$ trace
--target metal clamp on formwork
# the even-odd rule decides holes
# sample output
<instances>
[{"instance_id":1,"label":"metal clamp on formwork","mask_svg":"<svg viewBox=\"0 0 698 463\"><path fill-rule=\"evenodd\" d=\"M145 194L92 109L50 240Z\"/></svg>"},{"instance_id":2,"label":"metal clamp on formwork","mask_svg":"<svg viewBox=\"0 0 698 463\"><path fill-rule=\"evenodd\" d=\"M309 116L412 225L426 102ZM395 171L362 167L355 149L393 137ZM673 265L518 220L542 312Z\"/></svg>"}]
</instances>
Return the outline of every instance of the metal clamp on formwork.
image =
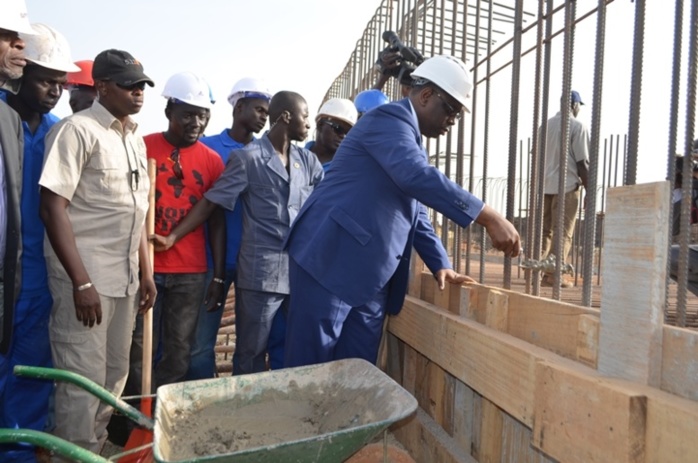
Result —
<instances>
[{"instance_id":1,"label":"metal clamp on formwork","mask_svg":"<svg viewBox=\"0 0 698 463\"><path fill-rule=\"evenodd\" d=\"M537 270L546 273L554 273L556 269L555 260L555 255L551 254L545 259L537 260L530 258L523 258L518 266L524 269ZM574 276L575 272L573 266L569 263L565 263L562 267L561 274L567 274Z\"/></svg>"}]
</instances>

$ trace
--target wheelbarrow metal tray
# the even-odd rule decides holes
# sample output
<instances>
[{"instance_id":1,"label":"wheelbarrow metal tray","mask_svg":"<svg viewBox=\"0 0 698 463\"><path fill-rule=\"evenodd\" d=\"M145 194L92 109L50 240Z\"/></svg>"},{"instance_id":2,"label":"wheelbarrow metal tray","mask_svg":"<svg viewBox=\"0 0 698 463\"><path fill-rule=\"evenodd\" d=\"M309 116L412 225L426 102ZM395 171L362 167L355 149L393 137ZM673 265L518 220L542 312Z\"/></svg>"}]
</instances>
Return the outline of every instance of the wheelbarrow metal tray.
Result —
<instances>
[{"instance_id":1,"label":"wheelbarrow metal tray","mask_svg":"<svg viewBox=\"0 0 698 463\"><path fill-rule=\"evenodd\" d=\"M393 423L411 415L418 408L416 399L374 365L359 359L347 359L316 365L239 376L179 383L160 387L157 392L156 419L154 431L154 457L159 463L205 462L264 463L295 462L342 462ZM178 443L192 436L181 435L178 424L205 409L218 412L227 430L244 431L242 414L253 406L263 406L267 410L273 410L279 397L301 401L311 396L323 402L324 415L320 421L317 433L301 438L233 450L225 450L216 454L191 454L178 448ZM275 418L274 413L262 418L272 424Z\"/></svg>"}]
</instances>

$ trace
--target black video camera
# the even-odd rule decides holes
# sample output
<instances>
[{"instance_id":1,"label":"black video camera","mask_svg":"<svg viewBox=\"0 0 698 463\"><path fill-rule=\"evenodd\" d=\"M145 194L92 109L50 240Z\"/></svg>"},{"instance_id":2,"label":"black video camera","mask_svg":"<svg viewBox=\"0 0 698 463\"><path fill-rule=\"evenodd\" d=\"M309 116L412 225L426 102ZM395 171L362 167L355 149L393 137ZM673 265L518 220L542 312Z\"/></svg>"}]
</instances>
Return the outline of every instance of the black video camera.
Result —
<instances>
[{"instance_id":1,"label":"black video camera","mask_svg":"<svg viewBox=\"0 0 698 463\"><path fill-rule=\"evenodd\" d=\"M411 72L424 61L423 55L415 48L404 45L395 32L391 31L385 31L382 35L383 40L390 45L382 50L379 55L376 65L382 74L397 78L402 85L412 85Z\"/></svg>"}]
</instances>

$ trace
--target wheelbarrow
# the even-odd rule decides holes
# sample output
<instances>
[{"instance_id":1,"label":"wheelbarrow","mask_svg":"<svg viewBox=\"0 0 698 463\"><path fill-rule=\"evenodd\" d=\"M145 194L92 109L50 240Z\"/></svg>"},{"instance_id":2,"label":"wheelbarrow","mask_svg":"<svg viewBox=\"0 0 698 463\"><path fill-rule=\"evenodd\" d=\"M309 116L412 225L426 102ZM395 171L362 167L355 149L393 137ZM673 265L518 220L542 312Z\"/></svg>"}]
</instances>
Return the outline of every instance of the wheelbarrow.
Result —
<instances>
[{"instance_id":1,"label":"wheelbarrow","mask_svg":"<svg viewBox=\"0 0 698 463\"><path fill-rule=\"evenodd\" d=\"M153 454L156 462L163 463L205 462L264 463L342 462L392 424L412 414L417 408L417 400L374 365L359 359L347 359L316 365L231 377L177 383L158 388L154 423L132 407L115 401L112 405L143 426L154 426ZM316 415L301 417L296 426L300 428L312 421L316 429L312 434L293 436L295 429L289 429L277 436L272 432L285 407L294 403L311 402ZM255 411L272 411L271 416L260 415L254 428L245 429ZM250 445L228 445L231 430L243 442ZM252 438L256 431L271 434L259 444ZM102 461L69 456L81 462ZM41 441L33 440L33 444L42 446ZM265 430L260 428L260 424L268 423ZM55 452L64 451L54 445Z\"/></svg>"}]
</instances>

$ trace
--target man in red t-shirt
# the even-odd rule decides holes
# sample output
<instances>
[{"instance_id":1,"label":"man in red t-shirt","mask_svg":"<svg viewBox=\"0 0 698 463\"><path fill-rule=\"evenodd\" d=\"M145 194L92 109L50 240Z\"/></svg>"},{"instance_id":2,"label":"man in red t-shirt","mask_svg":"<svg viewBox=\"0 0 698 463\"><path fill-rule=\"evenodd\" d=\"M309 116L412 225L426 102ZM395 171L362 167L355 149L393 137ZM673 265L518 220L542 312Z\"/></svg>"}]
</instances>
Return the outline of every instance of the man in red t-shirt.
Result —
<instances>
[{"instance_id":1,"label":"man in red t-shirt","mask_svg":"<svg viewBox=\"0 0 698 463\"><path fill-rule=\"evenodd\" d=\"M166 84L162 95L168 99L165 113L170 123L166 132L144 136L148 159L154 159L157 166L155 232L160 235L168 235L213 184L224 170L224 165L219 155L199 141L210 118L211 99L208 84L194 73L184 72L173 75ZM159 359L154 366L155 387L182 381L188 370L191 347L201 302L204 298L207 263L205 247L205 230L203 224L167 251L155 253L154 265L155 279L158 290L153 316L153 347ZM214 263L214 277L205 295L210 309L221 308L223 296L225 245L225 217L221 212L208 220L208 230ZM134 386L140 382L142 328L137 327L131 351L132 378L130 384Z\"/></svg>"}]
</instances>

